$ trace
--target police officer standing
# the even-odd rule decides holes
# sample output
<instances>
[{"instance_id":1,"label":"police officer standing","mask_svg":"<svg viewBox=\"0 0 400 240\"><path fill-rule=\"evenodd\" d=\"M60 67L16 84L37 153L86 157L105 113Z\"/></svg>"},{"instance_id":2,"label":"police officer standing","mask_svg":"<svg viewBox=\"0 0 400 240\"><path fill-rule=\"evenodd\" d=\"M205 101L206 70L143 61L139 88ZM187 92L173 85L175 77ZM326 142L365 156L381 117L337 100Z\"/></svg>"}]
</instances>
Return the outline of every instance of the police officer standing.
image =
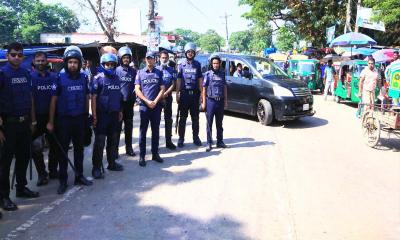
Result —
<instances>
[{"instance_id":1,"label":"police officer standing","mask_svg":"<svg viewBox=\"0 0 400 240\"><path fill-rule=\"evenodd\" d=\"M175 69L169 66L169 56L168 52L164 50L160 52L160 66L158 66L158 69L163 72L163 83L166 90L163 95L162 106L164 110L165 129L166 147L172 150L176 149L176 146L172 142L171 137L172 139L172 126L173 122L172 117L172 104L173 100L172 96L172 92L175 87L176 73Z\"/></svg>"},{"instance_id":2,"label":"police officer standing","mask_svg":"<svg viewBox=\"0 0 400 240\"><path fill-rule=\"evenodd\" d=\"M119 78L116 74L116 69L118 62L118 57L111 53L106 53L101 56L100 62L102 70L99 74L95 76L91 84L91 103L93 119L93 123L95 130L95 138L92 159L93 165L92 174L95 179L103 178L104 176L101 170L103 154L106 139L107 137L107 149L106 147L108 165L107 169L114 171L123 171L123 166L115 162L119 140L120 128L120 123L122 120L122 108L121 104L122 100L122 94L120 90L120 82Z\"/></svg>"},{"instance_id":3,"label":"police officer standing","mask_svg":"<svg viewBox=\"0 0 400 240\"><path fill-rule=\"evenodd\" d=\"M55 152L55 144L53 138L47 135L47 137L49 144L49 161L48 166L49 174L46 170L43 154L43 136L47 131L46 126L49 119L49 111L53 88L55 87L56 74L47 71L48 62L47 61L47 54L44 52L36 52L33 61L35 68L31 73L34 100L36 113L37 125L36 131L33 132L32 139L32 155L38 174L38 179L37 186L47 185L49 178L58 178L58 173L57 169L58 165L58 161Z\"/></svg>"},{"instance_id":4,"label":"police officer standing","mask_svg":"<svg viewBox=\"0 0 400 240\"><path fill-rule=\"evenodd\" d=\"M189 112L190 112L192 123L193 139L193 143L198 146L202 145L201 141L199 137L199 109L200 105L199 103L201 94L202 86L202 80L201 65L198 61L194 60L196 52L196 45L190 42L185 45L184 49L186 58L179 64L178 68L178 72L176 88L176 98L179 105L180 116L179 123L179 128L178 132L179 134L178 147L183 147L185 134L186 122Z\"/></svg>"},{"instance_id":5,"label":"police officer standing","mask_svg":"<svg viewBox=\"0 0 400 240\"><path fill-rule=\"evenodd\" d=\"M137 73L135 69L129 66L132 60L132 52L130 48L125 46L126 47L121 47L118 51L118 55L120 59L121 65L117 67L116 72L120 79L121 83L121 90L123 97L122 107L123 111L123 117L125 140L125 144L126 154L130 156L134 156L136 155L133 150L132 145L133 118L134 114L134 105L136 100L135 91L135 78Z\"/></svg>"},{"instance_id":6,"label":"police officer standing","mask_svg":"<svg viewBox=\"0 0 400 240\"><path fill-rule=\"evenodd\" d=\"M36 198L40 193L32 191L26 187L27 183L26 174L30 156L31 132L36 124L35 112L33 103L30 74L27 70L20 67L23 60L23 46L19 43L10 43L7 48L7 56L8 62L0 71L0 131L0 141L2 145L0 156L0 207L7 211L18 210L17 205L11 201L9 197L10 191L10 168L14 154L16 159L15 169L16 173L16 197L29 198Z\"/></svg>"},{"instance_id":7,"label":"police officer standing","mask_svg":"<svg viewBox=\"0 0 400 240\"><path fill-rule=\"evenodd\" d=\"M207 71L204 75L203 89L202 96L202 109L206 110L207 126L207 146L206 150L207 152L212 150L212 129L213 119L215 115L217 134L217 147L222 148L227 148L223 141L223 129L222 124L224 113L224 109L227 105L227 88L225 78L225 73L220 69L221 65L221 59L219 55L213 54L210 59L211 70Z\"/></svg>"},{"instance_id":8,"label":"police officer standing","mask_svg":"<svg viewBox=\"0 0 400 240\"><path fill-rule=\"evenodd\" d=\"M84 138L85 122L88 118L89 106L89 99L88 78L85 73L81 72L82 60L82 51L76 46L69 46L64 53L64 72L60 72L59 76L56 82L56 86L51 100L49 120L46 128L50 131L54 131L54 122L56 110L57 109L56 131L58 139L64 152L68 154L68 147L72 139L74 154L75 178L74 185L92 185L92 181L83 176L84 142ZM60 185L57 191L58 194L64 194L67 188L68 171L68 160L65 155L59 158L59 175Z\"/></svg>"},{"instance_id":9,"label":"police officer standing","mask_svg":"<svg viewBox=\"0 0 400 240\"><path fill-rule=\"evenodd\" d=\"M147 52L145 61L147 66L139 71L136 77L135 84L135 91L137 96L141 99L140 108L140 133L139 140L140 154L139 165L143 167L146 166L145 158L146 150L146 136L149 123L150 122L152 134L152 144L151 148L152 154L152 160L161 163L164 161L159 155L158 151L159 141L159 130L161 115L161 107L160 102L163 96L165 89L163 82L163 73L159 69L155 68L155 62L156 52Z\"/></svg>"}]
</instances>

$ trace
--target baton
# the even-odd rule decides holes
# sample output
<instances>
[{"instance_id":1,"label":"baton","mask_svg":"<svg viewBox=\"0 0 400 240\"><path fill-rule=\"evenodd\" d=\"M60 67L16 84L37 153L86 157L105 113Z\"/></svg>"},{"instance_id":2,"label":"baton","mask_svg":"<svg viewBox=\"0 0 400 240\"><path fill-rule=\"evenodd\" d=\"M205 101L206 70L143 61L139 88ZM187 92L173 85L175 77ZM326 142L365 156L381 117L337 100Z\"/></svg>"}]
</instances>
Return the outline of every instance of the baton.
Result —
<instances>
[{"instance_id":1,"label":"baton","mask_svg":"<svg viewBox=\"0 0 400 240\"><path fill-rule=\"evenodd\" d=\"M52 136L61 153L64 158L68 160L68 162L76 175L80 175L77 172L75 167L71 160L69 158L67 154L62 147L59 141L54 133L55 132L50 132L50 136Z\"/></svg>"},{"instance_id":2,"label":"baton","mask_svg":"<svg viewBox=\"0 0 400 240\"><path fill-rule=\"evenodd\" d=\"M175 134L179 133L178 132L178 125L179 119L180 115L179 117L180 113L180 103L178 103L176 118L175 127Z\"/></svg>"}]
</instances>

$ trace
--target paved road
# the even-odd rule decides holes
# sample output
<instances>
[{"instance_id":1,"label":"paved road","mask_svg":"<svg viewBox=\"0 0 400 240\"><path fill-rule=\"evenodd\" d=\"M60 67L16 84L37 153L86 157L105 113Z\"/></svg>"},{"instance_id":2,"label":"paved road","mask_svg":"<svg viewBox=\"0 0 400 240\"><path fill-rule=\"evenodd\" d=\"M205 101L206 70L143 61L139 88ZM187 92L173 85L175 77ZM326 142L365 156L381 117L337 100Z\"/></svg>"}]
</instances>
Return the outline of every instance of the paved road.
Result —
<instances>
[{"instance_id":1,"label":"paved road","mask_svg":"<svg viewBox=\"0 0 400 240\"><path fill-rule=\"evenodd\" d=\"M146 168L138 167L138 158L120 157L126 169L123 173L108 172L105 179L96 181L92 187L73 187L71 178L69 191L62 197L55 194L58 182L51 182L48 186L39 188L42 196L34 200L16 200L20 207L19 211L5 214L0 223L0 238L19 239L225 239L349 240L370 239L398 240L400 235L400 140L386 137L379 149L371 149L362 142L359 120L355 118L355 107L323 100L318 94L315 98L316 115L296 122L277 123L269 127L262 126L252 118L230 113L224 120L226 142L231 148L223 150L218 149L205 153L205 147L197 148L191 144L191 130L187 131L187 145L183 150L174 152L164 149L160 150L166 162L161 164L150 161ZM201 138L205 141L204 114L201 118ZM86 157L85 173L90 175L91 161ZM86 148L87 157L91 155L91 148ZM139 126L135 125L135 137ZM135 114L136 124L139 117Z\"/></svg>"}]
</instances>

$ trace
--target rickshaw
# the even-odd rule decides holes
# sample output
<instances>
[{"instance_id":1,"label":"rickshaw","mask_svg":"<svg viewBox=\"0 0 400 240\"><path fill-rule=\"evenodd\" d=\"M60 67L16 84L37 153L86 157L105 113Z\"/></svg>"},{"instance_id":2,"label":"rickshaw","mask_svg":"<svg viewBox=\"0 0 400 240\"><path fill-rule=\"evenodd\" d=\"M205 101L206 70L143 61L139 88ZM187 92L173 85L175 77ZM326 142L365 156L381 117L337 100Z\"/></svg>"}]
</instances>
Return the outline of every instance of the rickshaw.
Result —
<instances>
[{"instance_id":1,"label":"rickshaw","mask_svg":"<svg viewBox=\"0 0 400 240\"><path fill-rule=\"evenodd\" d=\"M338 104L342 100L349 101L353 103L360 103L360 98L358 97L359 87L359 80L361 72L364 68L368 66L368 62L364 60L352 60L346 61L341 63L339 70L337 75L338 75L335 85L336 87L334 92L335 100ZM378 84L375 91L376 96L375 100L379 94L379 89ZM379 69L379 64L376 64L376 68Z\"/></svg>"},{"instance_id":2,"label":"rickshaw","mask_svg":"<svg viewBox=\"0 0 400 240\"><path fill-rule=\"evenodd\" d=\"M289 60L288 61L288 70L287 72L290 78L297 78L298 72L298 63L301 59L302 60L308 59L308 56L304 55L303 55L297 54L299 55L291 55Z\"/></svg>"},{"instance_id":3,"label":"rickshaw","mask_svg":"<svg viewBox=\"0 0 400 240\"><path fill-rule=\"evenodd\" d=\"M297 79L298 79L306 83L308 88L311 90L315 90L319 89L322 93L323 89L323 84L322 80L320 76L319 61L315 59L307 59L305 60L299 60L297 64L297 72L298 70Z\"/></svg>"},{"instance_id":4,"label":"rickshaw","mask_svg":"<svg viewBox=\"0 0 400 240\"><path fill-rule=\"evenodd\" d=\"M287 60L288 56L286 54L280 53L271 53L273 54L269 54L268 58L272 59L276 65L278 65L281 69L286 71L285 66L285 64Z\"/></svg>"}]
</instances>

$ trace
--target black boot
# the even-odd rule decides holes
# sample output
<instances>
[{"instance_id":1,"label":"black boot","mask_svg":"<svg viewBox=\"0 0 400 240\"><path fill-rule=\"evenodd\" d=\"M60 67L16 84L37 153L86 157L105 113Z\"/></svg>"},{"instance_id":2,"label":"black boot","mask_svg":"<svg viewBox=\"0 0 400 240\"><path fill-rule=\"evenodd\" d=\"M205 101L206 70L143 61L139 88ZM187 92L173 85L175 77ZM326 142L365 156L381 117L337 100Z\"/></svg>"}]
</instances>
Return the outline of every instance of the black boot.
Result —
<instances>
[{"instance_id":1,"label":"black boot","mask_svg":"<svg viewBox=\"0 0 400 240\"><path fill-rule=\"evenodd\" d=\"M217 145L218 148L228 148L227 144L226 146L225 143L221 141L222 142L218 142Z\"/></svg>"},{"instance_id":2,"label":"black boot","mask_svg":"<svg viewBox=\"0 0 400 240\"><path fill-rule=\"evenodd\" d=\"M11 200L9 197L0 197L0 207L4 209L6 211L14 211L18 209L17 205L13 202Z\"/></svg>"},{"instance_id":3,"label":"black boot","mask_svg":"<svg viewBox=\"0 0 400 240\"><path fill-rule=\"evenodd\" d=\"M124 169L123 165L120 164L115 162L114 160L114 162L110 164L110 163L108 164L107 169L111 171L123 171Z\"/></svg>"},{"instance_id":4,"label":"black boot","mask_svg":"<svg viewBox=\"0 0 400 240\"><path fill-rule=\"evenodd\" d=\"M163 160L158 153L154 153L156 154L152 154L152 160L155 161L159 163L163 163Z\"/></svg>"},{"instance_id":5,"label":"black boot","mask_svg":"<svg viewBox=\"0 0 400 240\"><path fill-rule=\"evenodd\" d=\"M66 191L68 187L68 184L65 182L60 182L60 184L57 190L57 194L64 194Z\"/></svg>"},{"instance_id":6,"label":"black boot","mask_svg":"<svg viewBox=\"0 0 400 240\"><path fill-rule=\"evenodd\" d=\"M17 189L16 192L16 197L21 198L35 198L39 197L39 192L31 191L29 188L25 187L22 189Z\"/></svg>"},{"instance_id":7,"label":"black boot","mask_svg":"<svg viewBox=\"0 0 400 240\"><path fill-rule=\"evenodd\" d=\"M49 181L48 175L46 172L46 175L39 176L38 179L37 184L35 185L39 186L42 186L47 185Z\"/></svg>"},{"instance_id":8,"label":"black boot","mask_svg":"<svg viewBox=\"0 0 400 240\"><path fill-rule=\"evenodd\" d=\"M143 156L141 156L139 160L139 166L143 167L147 166L146 165L145 157Z\"/></svg>"},{"instance_id":9,"label":"black boot","mask_svg":"<svg viewBox=\"0 0 400 240\"><path fill-rule=\"evenodd\" d=\"M202 146L202 143L199 137L194 137L193 142L196 146Z\"/></svg>"},{"instance_id":10,"label":"black boot","mask_svg":"<svg viewBox=\"0 0 400 240\"><path fill-rule=\"evenodd\" d=\"M212 149L212 144L208 144L206 150L206 152L210 152Z\"/></svg>"},{"instance_id":11,"label":"black boot","mask_svg":"<svg viewBox=\"0 0 400 240\"><path fill-rule=\"evenodd\" d=\"M179 148L183 148L184 146L184 139L179 139L178 142L178 146Z\"/></svg>"},{"instance_id":12,"label":"black boot","mask_svg":"<svg viewBox=\"0 0 400 240\"><path fill-rule=\"evenodd\" d=\"M176 147L173 143L169 141L170 142L166 142L166 148L170 149L171 150L175 150L176 148Z\"/></svg>"},{"instance_id":13,"label":"black boot","mask_svg":"<svg viewBox=\"0 0 400 240\"><path fill-rule=\"evenodd\" d=\"M126 150L126 154L133 157L136 156L135 152L133 150L131 146L131 148L127 147Z\"/></svg>"},{"instance_id":14,"label":"black boot","mask_svg":"<svg viewBox=\"0 0 400 240\"><path fill-rule=\"evenodd\" d=\"M94 179L102 179L104 178L104 174L103 174L101 169L99 168L93 168L92 171L92 175Z\"/></svg>"},{"instance_id":15,"label":"black boot","mask_svg":"<svg viewBox=\"0 0 400 240\"><path fill-rule=\"evenodd\" d=\"M89 180L85 177L82 175L80 176L76 176L75 178L74 185L80 185L89 186L93 184L93 182Z\"/></svg>"}]
</instances>

